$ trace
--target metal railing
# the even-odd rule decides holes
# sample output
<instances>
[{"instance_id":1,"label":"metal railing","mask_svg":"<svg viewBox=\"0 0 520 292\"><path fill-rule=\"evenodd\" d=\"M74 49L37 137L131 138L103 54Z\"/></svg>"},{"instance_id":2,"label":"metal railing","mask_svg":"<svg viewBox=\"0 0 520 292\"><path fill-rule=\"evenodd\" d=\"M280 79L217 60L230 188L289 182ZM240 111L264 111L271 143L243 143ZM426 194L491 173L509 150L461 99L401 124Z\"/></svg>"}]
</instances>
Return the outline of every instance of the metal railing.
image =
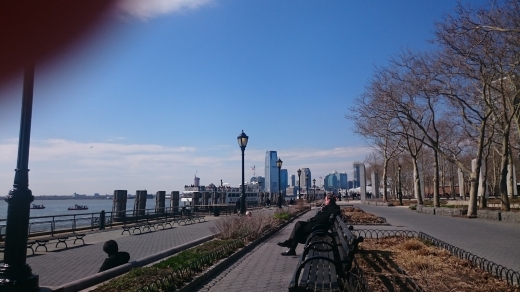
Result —
<instances>
[{"instance_id":1,"label":"metal railing","mask_svg":"<svg viewBox=\"0 0 520 292\"><path fill-rule=\"evenodd\" d=\"M166 207L159 209L149 209L101 212L91 213L56 215L38 216L29 218L28 237L34 237L42 235L54 235L58 233L74 232L118 227L130 222L140 220L156 221L165 220L172 218L181 218L193 215L211 215L215 214L215 209L218 209L218 215L230 215L234 214L234 205L231 204L227 205L204 205L190 206ZM5 227L8 219L4 218L0 220L0 240L5 240ZM255 208L255 204L250 204L249 208Z\"/></svg>"}]
</instances>

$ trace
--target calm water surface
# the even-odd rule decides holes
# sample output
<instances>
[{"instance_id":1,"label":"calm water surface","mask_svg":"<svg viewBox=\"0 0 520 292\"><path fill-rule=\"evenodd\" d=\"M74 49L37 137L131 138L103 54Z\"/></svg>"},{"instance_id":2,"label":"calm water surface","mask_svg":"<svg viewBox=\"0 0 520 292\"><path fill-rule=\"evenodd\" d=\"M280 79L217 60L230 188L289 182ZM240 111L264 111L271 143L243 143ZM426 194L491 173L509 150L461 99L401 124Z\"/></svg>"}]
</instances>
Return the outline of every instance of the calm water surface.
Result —
<instances>
[{"instance_id":1,"label":"calm water surface","mask_svg":"<svg viewBox=\"0 0 520 292\"><path fill-rule=\"evenodd\" d=\"M36 200L32 203L40 205L43 204L46 209L30 209L30 217L54 215L68 215L92 213L98 213L102 211L108 212L112 211L113 201L112 199L99 199L77 200ZM0 200L0 219L5 219L7 216L8 203L4 200ZM74 206L75 204L88 206L88 210L77 210L79 211L68 210L68 207ZM155 199L148 199L146 203L146 209L153 209L155 206ZM133 210L134 204L134 199L128 199L126 207L127 210ZM169 206L170 203L169 199L166 199L166 206Z\"/></svg>"}]
</instances>

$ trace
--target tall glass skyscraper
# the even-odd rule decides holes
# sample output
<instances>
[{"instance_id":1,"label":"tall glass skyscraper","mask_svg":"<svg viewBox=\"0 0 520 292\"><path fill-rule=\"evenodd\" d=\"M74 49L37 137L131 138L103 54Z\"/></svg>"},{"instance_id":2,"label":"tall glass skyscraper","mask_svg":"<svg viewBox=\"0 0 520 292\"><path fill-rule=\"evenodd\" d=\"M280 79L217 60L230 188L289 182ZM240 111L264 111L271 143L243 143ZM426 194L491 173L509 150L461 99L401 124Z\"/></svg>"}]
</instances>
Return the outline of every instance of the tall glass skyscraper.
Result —
<instances>
[{"instance_id":1,"label":"tall glass skyscraper","mask_svg":"<svg viewBox=\"0 0 520 292\"><path fill-rule=\"evenodd\" d=\"M278 177L278 169L276 163L277 159L277 152L275 151L268 151L270 150L266 151L265 164L265 191L274 193L278 192L278 184L279 186Z\"/></svg>"},{"instance_id":2,"label":"tall glass skyscraper","mask_svg":"<svg viewBox=\"0 0 520 292\"><path fill-rule=\"evenodd\" d=\"M288 185L288 173L287 169L281 169L281 180L280 185L282 193L285 193Z\"/></svg>"},{"instance_id":3,"label":"tall glass skyscraper","mask_svg":"<svg viewBox=\"0 0 520 292\"><path fill-rule=\"evenodd\" d=\"M359 162L355 162L354 164L353 162L354 173L353 171L354 188L360 187L360 171L361 163Z\"/></svg>"}]
</instances>

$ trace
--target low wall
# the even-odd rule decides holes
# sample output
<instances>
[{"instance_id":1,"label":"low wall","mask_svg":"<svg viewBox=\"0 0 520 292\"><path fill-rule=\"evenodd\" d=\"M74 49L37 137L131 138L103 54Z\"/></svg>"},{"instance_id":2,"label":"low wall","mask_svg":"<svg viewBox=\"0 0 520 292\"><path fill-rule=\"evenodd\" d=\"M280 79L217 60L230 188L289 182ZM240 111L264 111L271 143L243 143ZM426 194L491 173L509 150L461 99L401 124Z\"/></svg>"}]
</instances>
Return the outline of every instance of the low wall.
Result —
<instances>
[{"instance_id":1,"label":"low wall","mask_svg":"<svg viewBox=\"0 0 520 292\"><path fill-rule=\"evenodd\" d=\"M494 210L477 210L477 218L485 219L490 220L495 220L509 222L520 223L520 212L506 212ZM467 211L460 208L431 207L429 207L418 205L416 207L417 212L422 213L435 215L448 216L465 216Z\"/></svg>"},{"instance_id":2,"label":"low wall","mask_svg":"<svg viewBox=\"0 0 520 292\"><path fill-rule=\"evenodd\" d=\"M365 200L366 201L361 201L362 204L367 205L384 206L393 206L393 204L388 202L371 201Z\"/></svg>"}]
</instances>

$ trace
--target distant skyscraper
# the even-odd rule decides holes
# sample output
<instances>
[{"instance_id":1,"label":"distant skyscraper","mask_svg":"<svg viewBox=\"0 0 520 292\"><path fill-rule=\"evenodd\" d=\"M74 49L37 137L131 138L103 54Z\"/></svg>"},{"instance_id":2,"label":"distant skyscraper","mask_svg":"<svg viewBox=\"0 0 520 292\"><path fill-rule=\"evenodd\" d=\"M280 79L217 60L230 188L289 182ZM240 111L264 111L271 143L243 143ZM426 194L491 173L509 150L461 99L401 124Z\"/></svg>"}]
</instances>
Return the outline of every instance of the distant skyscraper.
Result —
<instances>
[{"instance_id":1,"label":"distant skyscraper","mask_svg":"<svg viewBox=\"0 0 520 292\"><path fill-rule=\"evenodd\" d=\"M290 178L290 186L293 187L296 185L296 175L291 175Z\"/></svg>"},{"instance_id":2,"label":"distant skyscraper","mask_svg":"<svg viewBox=\"0 0 520 292\"><path fill-rule=\"evenodd\" d=\"M361 181L360 172L360 168L362 164L360 162L356 162L354 163L353 164L354 171L353 176L354 184L354 188L360 187L360 179Z\"/></svg>"},{"instance_id":3,"label":"distant skyscraper","mask_svg":"<svg viewBox=\"0 0 520 292\"><path fill-rule=\"evenodd\" d=\"M265 191L274 193L278 192L278 169L276 163L277 159L277 152L275 151L268 151L270 150L266 151L265 164Z\"/></svg>"},{"instance_id":4,"label":"distant skyscraper","mask_svg":"<svg viewBox=\"0 0 520 292\"><path fill-rule=\"evenodd\" d=\"M339 173L339 187L342 189L348 189L348 177L346 172L342 172L344 173Z\"/></svg>"},{"instance_id":5,"label":"distant skyscraper","mask_svg":"<svg viewBox=\"0 0 520 292\"><path fill-rule=\"evenodd\" d=\"M286 189L288 185L288 173L287 169L281 169L280 178L281 178L281 182L280 184L282 192L285 193Z\"/></svg>"},{"instance_id":6,"label":"distant skyscraper","mask_svg":"<svg viewBox=\"0 0 520 292\"><path fill-rule=\"evenodd\" d=\"M306 191L304 192L308 193L312 188L312 181L311 172L309 168L301 168L301 180L300 185L301 183L301 189Z\"/></svg>"}]
</instances>

